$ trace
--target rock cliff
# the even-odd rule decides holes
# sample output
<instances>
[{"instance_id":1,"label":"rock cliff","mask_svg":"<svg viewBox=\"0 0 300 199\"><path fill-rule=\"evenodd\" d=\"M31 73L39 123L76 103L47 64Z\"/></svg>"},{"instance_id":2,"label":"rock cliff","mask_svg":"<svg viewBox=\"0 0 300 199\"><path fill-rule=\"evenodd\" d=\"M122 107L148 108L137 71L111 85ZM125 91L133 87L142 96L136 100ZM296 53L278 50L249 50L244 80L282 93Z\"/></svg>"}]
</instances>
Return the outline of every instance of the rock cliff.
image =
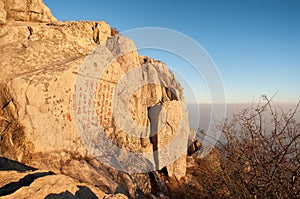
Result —
<instances>
[{"instance_id":1,"label":"rock cliff","mask_svg":"<svg viewBox=\"0 0 300 199\"><path fill-rule=\"evenodd\" d=\"M8 180L0 184L2 191L10 183L20 180L30 175L34 181L28 188L22 188L25 193L35 193L37 197L55 198L55 194L70 195L93 194L97 197L121 197L125 195L134 198L146 196L151 198L155 188L156 196L168 195L160 178L160 172L176 181L186 176L186 151L189 135L188 116L182 88L174 76L164 63L139 55L132 41L119 35L105 22L58 22L41 0L0 0L0 61L0 155L4 157L43 171L24 171L23 173L11 171L0 172L0 176L11 176ZM110 151L106 154L102 142L97 143L99 134L88 130L98 127L109 141L118 148L117 152ZM149 154L146 159L136 158L136 154ZM17 197L22 193L18 192L6 192L11 196ZM94 123L90 123L91 112L95 114ZM48 184L49 189L41 188L40 184ZM106 66L100 74L98 66ZM168 143L173 143L173 147L168 147ZM117 159L112 166L112 158ZM122 151L131 152L130 156ZM140 81L148 84L140 85Z\"/></svg>"}]
</instances>

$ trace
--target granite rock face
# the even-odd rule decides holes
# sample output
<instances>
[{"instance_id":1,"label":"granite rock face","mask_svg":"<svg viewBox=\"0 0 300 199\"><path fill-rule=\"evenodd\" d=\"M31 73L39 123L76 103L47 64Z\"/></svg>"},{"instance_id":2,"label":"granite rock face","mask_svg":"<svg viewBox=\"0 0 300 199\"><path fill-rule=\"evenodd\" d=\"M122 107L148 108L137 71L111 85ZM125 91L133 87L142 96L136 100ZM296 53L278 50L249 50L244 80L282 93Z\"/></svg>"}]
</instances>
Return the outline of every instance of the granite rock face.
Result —
<instances>
[{"instance_id":1,"label":"granite rock face","mask_svg":"<svg viewBox=\"0 0 300 199\"><path fill-rule=\"evenodd\" d=\"M35 1L29 0L1 0L0 5L0 19L3 17L4 20L11 21L23 21L44 22L51 22L56 21L56 20L51 13L48 7L45 6L42 0L33 0ZM1 15L1 8L4 8L5 13L6 11L6 17L5 15Z\"/></svg>"},{"instance_id":2,"label":"granite rock face","mask_svg":"<svg viewBox=\"0 0 300 199\"><path fill-rule=\"evenodd\" d=\"M41 0L0 0L0 7L0 69L0 155L7 158L44 170L48 170L60 175L68 176L92 186L97 186L104 193L122 193L131 197L139 197L144 194L151 193L153 170L166 170L169 177L179 179L186 175L186 151L189 131L187 110L183 94L183 89L164 63L138 54L132 41L115 33L108 24L102 21L96 22L59 22L52 15L50 11ZM132 156L122 153L112 155L122 163L120 167L111 168L108 163L97 157L102 154L97 150L92 150L98 145L90 145L95 138L93 134L85 133L78 133L78 129L89 128L94 125L100 127L106 137L120 150L132 152ZM97 125L83 122L86 116L90 117L89 109L84 109L83 105L90 103L84 100L92 88L92 111L96 113ZM142 162L133 158L139 153L148 154L146 161ZM88 81L86 87L80 90L80 78ZM93 63L88 62L89 58L98 54ZM97 72L101 65L105 67L101 74ZM72 185L72 194L77 187ZM91 66L95 66L95 71L91 70ZM127 174L131 172L145 174ZM150 172L135 172L146 170ZM94 72L87 75L87 71Z\"/></svg>"},{"instance_id":3,"label":"granite rock face","mask_svg":"<svg viewBox=\"0 0 300 199\"><path fill-rule=\"evenodd\" d=\"M2 1L0 1L0 25L5 24L6 23L6 19L7 13L5 9L4 8L4 2Z\"/></svg>"},{"instance_id":4,"label":"granite rock face","mask_svg":"<svg viewBox=\"0 0 300 199\"><path fill-rule=\"evenodd\" d=\"M179 179L185 175L185 153L187 145L187 139L189 130L187 110L183 95L183 90L173 74L169 70L166 65L160 62L145 63L144 61L140 62L140 58L133 43L128 39L120 36L112 37L107 40L105 49L109 49L113 56L113 60L103 73L100 79L98 88L96 92L96 111L104 132L119 148L133 152L132 156L121 152L118 158L122 160L122 166L132 171L139 173L149 169L159 170L168 164L167 169L170 176L175 177ZM143 167L140 163L132 164L135 159L136 153L148 153L147 159L153 164L148 168L143 170L139 167ZM153 110L158 106L160 110ZM170 165L168 165L176 160L178 161ZM139 168L130 167L137 165ZM151 154L156 150L157 154ZM107 59L102 56L101 60ZM102 51L98 54L104 55Z\"/></svg>"}]
</instances>

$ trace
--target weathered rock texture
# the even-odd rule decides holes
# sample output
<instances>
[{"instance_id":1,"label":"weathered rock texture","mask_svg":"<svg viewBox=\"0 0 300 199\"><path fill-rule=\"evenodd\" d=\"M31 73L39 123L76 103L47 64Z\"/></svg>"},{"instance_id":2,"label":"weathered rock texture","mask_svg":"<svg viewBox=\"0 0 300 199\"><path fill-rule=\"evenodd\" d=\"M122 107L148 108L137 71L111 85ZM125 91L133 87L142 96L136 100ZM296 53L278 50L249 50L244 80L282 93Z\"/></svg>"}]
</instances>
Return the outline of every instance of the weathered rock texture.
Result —
<instances>
[{"instance_id":1,"label":"weathered rock texture","mask_svg":"<svg viewBox=\"0 0 300 199\"><path fill-rule=\"evenodd\" d=\"M96 186L105 193L122 193L132 197L139 197L152 191L155 172L143 174L130 174L107 167L93 157L78 133L75 124L75 116L79 114L74 96L76 80L81 71L80 67L87 55L91 53L99 43L116 58L107 69L97 84L95 107L98 119L107 137L120 148L136 152L152 152L166 146L176 135L178 131L182 133L181 145L187 147L188 129L188 121L186 107L184 103L183 90L173 75L163 63L155 61L150 58L139 56L132 41L118 35L111 36L112 32L108 24L104 22L57 22L41 0L22 1L18 0L0 0L0 43L1 47L0 58L0 155L44 170L49 170L61 175L42 177L55 184L59 184L65 181L66 185L57 187L55 194L64 191L64 186L68 187L66 194L76 194L78 183L62 175L66 175L92 186ZM137 138L130 135L118 128L111 110L112 92L116 83L125 73L139 65L149 69L141 72L146 78L155 75L173 88L157 85L146 85L136 90L129 101L129 115L136 124L144 126L149 125L142 133L156 132L156 127L152 121L163 121L167 124L156 135L149 138ZM170 177L179 179L186 174L186 154L182 153L178 160L165 168L162 160L154 156L152 164L157 169L165 169ZM166 117L160 114L149 117L149 111L157 113L153 108L159 104L166 112ZM31 192L39 189L39 182L28 188ZM131 46L132 51L122 54L122 50L127 46ZM170 157L174 156L175 151L167 151L166 155Z\"/></svg>"},{"instance_id":2,"label":"weathered rock texture","mask_svg":"<svg viewBox=\"0 0 300 199\"><path fill-rule=\"evenodd\" d=\"M232 198L228 189L226 182L227 174L223 171L220 158L221 154L219 152L216 148L212 146L208 146L202 150L195 153L187 158L187 172L186 176L179 181L179 182L161 175L161 178L165 184L168 189L170 198L187 198L191 199L208 198Z\"/></svg>"},{"instance_id":3,"label":"weathered rock texture","mask_svg":"<svg viewBox=\"0 0 300 199\"><path fill-rule=\"evenodd\" d=\"M103 198L128 198L122 194L111 195L105 193L98 188L85 183L82 183L75 179L61 174L55 174L51 172L47 171L37 170L33 168L27 167L18 163L1 158L0 175L1 180L0 183L0 197L4 199L7 198L44 198L48 199L55 198L88 198L92 199ZM5 164L7 166L4 168Z\"/></svg>"},{"instance_id":4,"label":"weathered rock texture","mask_svg":"<svg viewBox=\"0 0 300 199\"><path fill-rule=\"evenodd\" d=\"M0 7L0 19L4 18L4 24L6 20L7 21L24 21L45 22L49 22L56 21L56 20L51 13L48 7L45 6L42 0L33 0L35 1L29 0L1 0ZM6 15L5 14L1 14L1 9L2 9L4 8Z\"/></svg>"},{"instance_id":5,"label":"weathered rock texture","mask_svg":"<svg viewBox=\"0 0 300 199\"><path fill-rule=\"evenodd\" d=\"M174 163L166 167L169 175L179 179L185 175L185 154L187 143L188 130L189 132L186 104L184 103L183 90L174 76L169 70L166 65L160 62L147 63L141 62L133 43L129 40L120 36L108 38L105 47L97 47L97 53L104 55L108 48L112 52L113 58L118 57L106 69L100 79L96 95L96 110L99 120L106 135L120 148L133 152L139 153L144 152L151 153L152 157L149 158L155 168L161 170L165 165L179 159ZM122 163L124 167L142 164L133 164L134 157L130 158L121 154L117 156L119 159L123 157ZM158 151L157 155L152 155L152 152L168 147L171 142L175 142L176 147L170 148L170 150ZM120 97L127 94L130 96L128 100ZM144 138L136 137L129 133L136 133L137 136L147 136ZM160 111L156 111L154 107L160 107ZM101 57L101 61L107 59L107 57ZM122 85L120 89L116 89L117 85ZM135 171L134 167L129 170ZM158 84L154 84L155 80ZM115 103L115 107L111 106ZM179 147L183 145L183 149ZM90 68L90 65L85 66Z\"/></svg>"},{"instance_id":6,"label":"weathered rock texture","mask_svg":"<svg viewBox=\"0 0 300 199\"><path fill-rule=\"evenodd\" d=\"M4 8L4 2L2 1L0 1L0 25L6 23L6 19L7 13L5 9Z\"/></svg>"}]
</instances>

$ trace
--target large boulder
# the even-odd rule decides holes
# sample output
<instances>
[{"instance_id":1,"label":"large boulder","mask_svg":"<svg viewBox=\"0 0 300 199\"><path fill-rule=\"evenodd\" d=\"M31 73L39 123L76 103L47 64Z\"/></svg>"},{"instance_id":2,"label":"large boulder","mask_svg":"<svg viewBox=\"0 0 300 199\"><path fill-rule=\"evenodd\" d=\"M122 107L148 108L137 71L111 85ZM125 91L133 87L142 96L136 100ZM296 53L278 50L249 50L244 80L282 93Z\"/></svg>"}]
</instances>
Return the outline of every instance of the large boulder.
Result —
<instances>
[{"instance_id":1,"label":"large boulder","mask_svg":"<svg viewBox=\"0 0 300 199\"><path fill-rule=\"evenodd\" d=\"M151 191L151 180L146 172L154 170L166 170L169 177L180 179L186 175L186 149L188 142L188 116L182 87L164 63L138 55L137 51L133 42L127 38L117 35L111 36L111 29L106 22L57 22L41 0L30 1L2 0L0 4L0 21L10 21L1 26L0 35L1 50L0 55L0 155L37 168L49 170L66 175L101 188L106 193L122 192L135 198L140 191L146 193ZM98 134L88 131L92 125L100 128L104 136L118 149L116 153L102 143L97 143ZM89 111L95 112L94 123L88 123L91 115ZM89 94L93 106L86 106L90 101L85 100ZM1 15L1 4L8 16ZM105 66L101 74L98 70ZM141 81L147 84L140 85ZM114 157L117 161L111 162Z\"/></svg>"}]
</instances>

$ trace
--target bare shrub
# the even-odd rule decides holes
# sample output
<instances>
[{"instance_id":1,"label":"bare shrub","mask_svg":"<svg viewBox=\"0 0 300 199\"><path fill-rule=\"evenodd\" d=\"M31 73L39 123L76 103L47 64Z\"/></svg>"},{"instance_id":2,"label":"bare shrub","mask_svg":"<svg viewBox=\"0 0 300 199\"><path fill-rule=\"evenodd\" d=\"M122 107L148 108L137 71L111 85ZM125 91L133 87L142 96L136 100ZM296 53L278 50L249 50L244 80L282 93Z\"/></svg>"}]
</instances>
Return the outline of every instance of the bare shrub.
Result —
<instances>
[{"instance_id":1,"label":"bare shrub","mask_svg":"<svg viewBox=\"0 0 300 199\"><path fill-rule=\"evenodd\" d=\"M226 120L224 124L219 127L226 139L219 148L221 154L221 163L225 182L232 197L237 198L300 198L300 124L295 119L295 115L300 105L300 100L293 110L286 112L265 96L263 96L263 103L249 108L233 116L232 120Z\"/></svg>"}]
</instances>

